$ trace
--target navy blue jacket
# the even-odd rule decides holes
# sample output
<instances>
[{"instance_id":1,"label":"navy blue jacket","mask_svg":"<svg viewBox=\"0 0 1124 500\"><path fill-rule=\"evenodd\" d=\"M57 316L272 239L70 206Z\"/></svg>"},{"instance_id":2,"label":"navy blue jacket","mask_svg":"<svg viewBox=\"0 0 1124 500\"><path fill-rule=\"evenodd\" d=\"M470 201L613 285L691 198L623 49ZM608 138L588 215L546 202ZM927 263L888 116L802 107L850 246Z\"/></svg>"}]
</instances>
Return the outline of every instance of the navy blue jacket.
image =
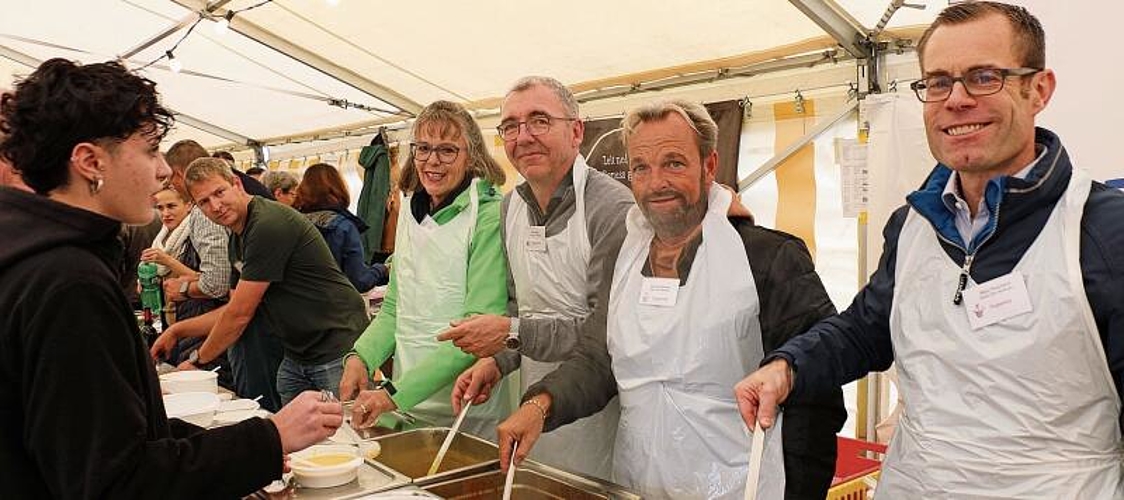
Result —
<instances>
[{"instance_id":1,"label":"navy blue jacket","mask_svg":"<svg viewBox=\"0 0 1124 500\"><path fill-rule=\"evenodd\" d=\"M367 292L375 286L388 284L389 276L388 268L382 264L366 265L360 236L367 228L366 224L356 216L345 210L337 209L311 211L305 214L319 231L324 238L341 271L345 274L354 287L361 293Z\"/></svg>"},{"instance_id":2,"label":"navy blue jacket","mask_svg":"<svg viewBox=\"0 0 1124 500\"><path fill-rule=\"evenodd\" d=\"M990 180L985 191L985 201L991 213L990 221L969 245L965 245L955 227L954 216L940 198L952 171L944 165L937 165L921 188L907 197L907 204L894 212L884 230L885 243L878 269L846 310L817 324L806 333L794 338L765 358L764 364L779 357L788 360L798 372L790 400L799 400L863 377L869 372L887 370L894 359L889 324L893 295L898 238L910 207L930 222L941 237L941 246L952 261L961 267L969 250L975 255L969 274L978 284L1010 273L1035 239L1066 188L1072 173L1071 162L1059 138L1047 129L1038 128L1035 141L1047 151L1025 179L1004 176ZM1080 261L1084 284L1118 394L1124 382L1124 194L1095 181L1084 211L1081 230ZM952 300L955 290L937 290L941 300Z\"/></svg>"}]
</instances>

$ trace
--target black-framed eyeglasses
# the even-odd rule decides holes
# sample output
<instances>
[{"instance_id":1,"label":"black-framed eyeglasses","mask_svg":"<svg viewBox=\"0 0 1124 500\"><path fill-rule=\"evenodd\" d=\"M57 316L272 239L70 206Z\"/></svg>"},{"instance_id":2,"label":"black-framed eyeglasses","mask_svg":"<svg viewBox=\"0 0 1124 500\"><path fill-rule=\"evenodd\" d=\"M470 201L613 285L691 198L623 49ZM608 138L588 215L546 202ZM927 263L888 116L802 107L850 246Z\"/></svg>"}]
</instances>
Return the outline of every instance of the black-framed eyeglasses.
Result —
<instances>
[{"instance_id":1,"label":"black-framed eyeglasses","mask_svg":"<svg viewBox=\"0 0 1124 500\"><path fill-rule=\"evenodd\" d=\"M972 97L980 97L995 94L1001 91L1004 87L1007 77L1014 76L1028 76L1042 71L1042 69L1028 68L978 68L967 71L961 77L953 77L949 75L942 75L932 76L915 81L910 86L922 102L931 103L944 101L948 99L956 82L962 83L966 92Z\"/></svg>"},{"instance_id":2,"label":"black-framed eyeglasses","mask_svg":"<svg viewBox=\"0 0 1124 500\"><path fill-rule=\"evenodd\" d=\"M515 141L518 137L521 126L526 126L528 133L532 136L537 136L545 134L550 131L554 121L574 121L578 120L577 118L563 117L558 117L547 115L535 115L524 121L519 122L515 121L509 121L501 123L496 129L498 134L503 140L508 142Z\"/></svg>"},{"instance_id":3,"label":"black-framed eyeglasses","mask_svg":"<svg viewBox=\"0 0 1124 500\"><path fill-rule=\"evenodd\" d=\"M411 143L410 146L415 161L422 162L427 161L432 154L436 153L439 163L446 164L451 163L456 160L461 148L453 145L445 144L435 146L428 143Z\"/></svg>"}]
</instances>

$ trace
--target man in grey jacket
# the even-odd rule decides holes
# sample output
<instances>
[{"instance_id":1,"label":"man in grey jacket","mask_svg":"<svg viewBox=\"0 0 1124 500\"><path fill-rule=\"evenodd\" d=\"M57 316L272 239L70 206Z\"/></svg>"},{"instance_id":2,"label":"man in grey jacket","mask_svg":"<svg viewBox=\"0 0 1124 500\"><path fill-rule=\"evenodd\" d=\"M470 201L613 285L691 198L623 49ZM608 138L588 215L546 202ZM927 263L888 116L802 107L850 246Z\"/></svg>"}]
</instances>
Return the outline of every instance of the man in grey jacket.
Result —
<instances>
[{"instance_id":1,"label":"man in grey jacket","mask_svg":"<svg viewBox=\"0 0 1124 500\"><path fill-rule=\"evenodd\" d=\"M438 338L453 341L458 347L483 359L459 378L452 395L457 412L464 399L481 403L501 377L520 367L523 390L554 369L557 363L569 357L583 327L596 331L605 329L602 298L625 233L624 216L633 203L629 190L614 179L587 166L579 152L584 130L575 98L563 84L548 77L528 77L517 81L503 102L498 130L508 157L526 181L505 197L501 208L502 230L509 267L508 284L510 300L507 316L483 315L456 322ZM561 468L608 479L613 437L618 422L615 404L584 421L552 435L536 449L535 459ZM591 324L590 317L601 317Z\"/></svg>"},{"instance_id":2,"label":"man in grey jacket","mask_svg":"<svg viewBox=\"0 0 1124 500\"><path fill-rule=\"evenodd\" d=\"M502 464L507 465L515 442L516 463L524 458L538 440L595 411L619 394L620 414L613 463L613 479L649 498L742 498L747 475L749 442L733 396L734 385L761 362L763 355L835 311L802 241L789 234L758 227L747 217L730 217L734 195L713 182L717 164L717 127L701 105L680 100L646 105L627 114L623 126L636 205L626 217L627 231L610 285L603 288L599 303L605 304L587 324L606 324L606 328L583 335L572 357L524 393L524 405L498 428ZM835 435L847 417L839 389L786 408L781 437L783 451L766 456L762 484L770 483L764 498L824 499L834 471Z\"/></svg>"}]
</instances>

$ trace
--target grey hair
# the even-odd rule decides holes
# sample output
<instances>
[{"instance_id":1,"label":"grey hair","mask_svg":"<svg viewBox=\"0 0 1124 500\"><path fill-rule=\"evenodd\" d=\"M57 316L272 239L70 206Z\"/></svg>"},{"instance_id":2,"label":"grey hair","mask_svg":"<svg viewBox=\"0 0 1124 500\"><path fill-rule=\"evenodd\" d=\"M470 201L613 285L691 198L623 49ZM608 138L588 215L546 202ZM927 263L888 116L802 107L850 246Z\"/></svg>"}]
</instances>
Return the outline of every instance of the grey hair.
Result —
<instances>
[{"instance_id":1,"label":"grey hair","mask_svg":"<svg viewBox=\"0 0 1124 500\"><path fill-rule=\"evenodd\" d=\"M632 109L627 112L622 120L622 141L626 147L637 126L643 123L659 121L674 113L682 117L689 126L695 131L700 157L705 160L716 148L718 140L718 127L703 105L682 99L670 99L648 103Z\"/></svg>"},{"instance_id":2,"label":"grey hair","mask_svg":"<svg viewBox=\"0 0 1124 500\"><path fill-rule=\"evenodd\" d=\"M185 187L189 188L193 185L202 182L211 177L217 176L232 184L234 183L234 174L229 164L223 159L206 156L192 161L187 167L184 177Z\"/></svg>"},{"instance_id":3,"label":"grey hair","mask_svg":"<svg viewBox=\"0 0 1124 500\"><path fill-rule=\"evenodd\" d=\"M287 193L296 188L299 183L298 178L292 173L285 171L267 171L263 177L263 183L271 194L280 189L283 193Z\"/></svg>"},{"instance_id":4,"label":"grey hair","mask_svg":"<svg viewBox=\"0 0 1124 500\"><path fill-rule=\"evenodd\" d=\"M579 118L579 108L578 103L572 92L563 84L555 78L543 76L527 76L516 81L505 95L505 97L517 92L521 92L529 89L535 86L542 86L552 90L569 115L568 118Z\"/></svg>"}]
</instances>

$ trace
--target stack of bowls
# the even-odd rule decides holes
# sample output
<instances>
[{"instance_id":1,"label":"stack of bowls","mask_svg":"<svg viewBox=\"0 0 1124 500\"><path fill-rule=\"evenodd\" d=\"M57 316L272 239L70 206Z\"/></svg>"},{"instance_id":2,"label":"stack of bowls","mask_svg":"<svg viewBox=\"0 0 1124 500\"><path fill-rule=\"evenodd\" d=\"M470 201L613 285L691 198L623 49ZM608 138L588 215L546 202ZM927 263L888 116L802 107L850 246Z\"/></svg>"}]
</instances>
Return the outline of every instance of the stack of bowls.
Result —
<instances>
[{"instance_id":1,"label":"stack of bowls","mask_svg":"<svg viewBox=\"0 0 1124 500\"><path fill-rule=\"evenodd\" d=\"M219 407L220 399L214 392L183 392L164 396L163 400L166 413L168 418L177 418L201 427L208 427L212 425L216 411Z\"/></svg>"},{"instance_id":2,"label":"stack of bowls","mask_svg":"<svg viewBox=\"0 0 1124 500\"><path fill-rule=\"evenodd\" d=\"M205 392L218 393L218 374L210 371L194 370L185 370L167 373L159 377L163 391L171 394L189 392Z\"/></svg>"}]
</instances>

